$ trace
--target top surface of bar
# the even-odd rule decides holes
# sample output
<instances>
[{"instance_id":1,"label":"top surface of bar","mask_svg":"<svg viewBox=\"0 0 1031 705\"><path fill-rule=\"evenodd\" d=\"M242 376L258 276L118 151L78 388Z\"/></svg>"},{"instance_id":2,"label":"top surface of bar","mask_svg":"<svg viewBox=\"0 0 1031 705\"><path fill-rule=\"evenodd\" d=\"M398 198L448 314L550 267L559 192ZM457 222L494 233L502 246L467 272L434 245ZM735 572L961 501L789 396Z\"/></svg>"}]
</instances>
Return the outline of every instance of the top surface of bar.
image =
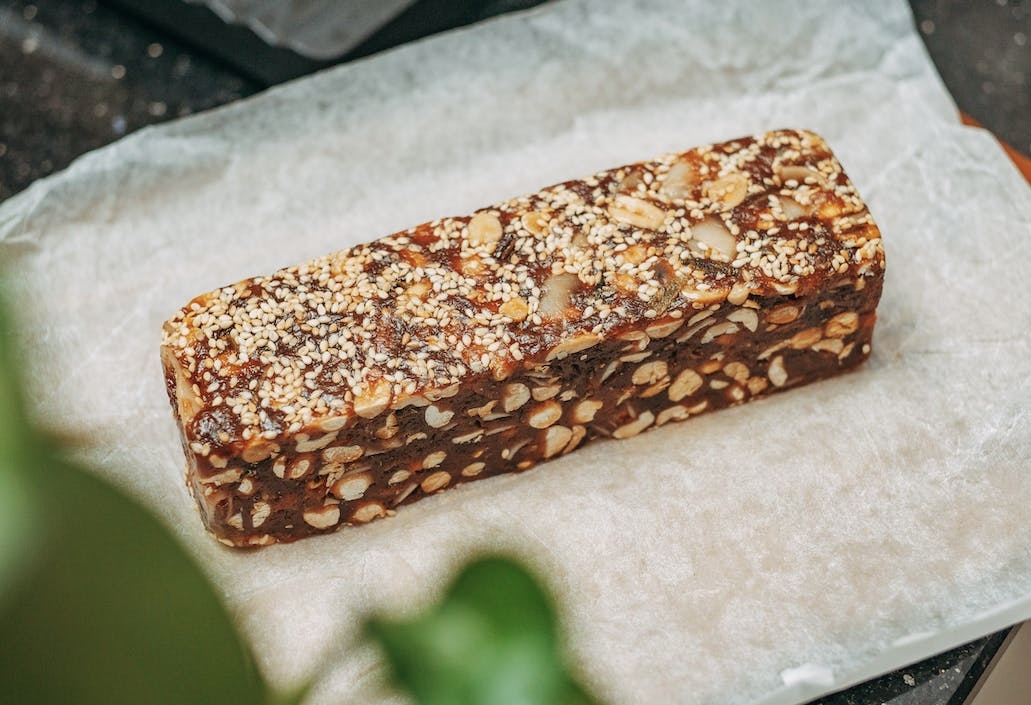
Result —
<instances>
[{"instance_id":1,"label":"top surface of bar","mask_svg":"<svg viewBox=\"0 0 1031 705\"><path fill-rule=\"evenodd\" d=\"M544 362L584 348L639 321L662 317L667 310L756 296L810 293L841 277L878 273L885 266L879 231L828 145L812 132L784 130L698 148L559 184L461 217L441 219L264 276L245 280L197 297L165 324L162 343L165 361L179 367L193 388L179 390L181 423L193 425L195 435L219 445L296 433L319 419L370 417L418 396L448 395L464 378L486 375L503 380L520 361Z\"/></svg>"}]
</instances>

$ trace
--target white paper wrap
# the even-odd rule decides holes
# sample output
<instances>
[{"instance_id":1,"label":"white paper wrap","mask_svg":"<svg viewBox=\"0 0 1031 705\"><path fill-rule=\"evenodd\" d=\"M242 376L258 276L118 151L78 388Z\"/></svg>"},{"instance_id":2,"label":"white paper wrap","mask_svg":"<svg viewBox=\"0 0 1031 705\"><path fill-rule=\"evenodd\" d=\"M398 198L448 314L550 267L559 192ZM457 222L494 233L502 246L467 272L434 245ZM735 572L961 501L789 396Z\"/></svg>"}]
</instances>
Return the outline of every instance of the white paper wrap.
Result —
<instances>
[{"instance_id":1,"label":"white paper wrap","mask_svg":"<svg viewBox=\"0 0 1031 705\"><path fill-rule=\"evenodd\" d=\"M611 703L793 703L848 685L1031 616L1031 333L1026 242L1031 221L1031 192L988 135L962 127L915 34L905 2L598 2L571 0L446 35L303 80L222 109L137 133L92 154L0 206L0 245L29 353L30 394L42 421L86 435L98 470L132 492L170 525L219 585L274 683L293 683L330 658L312 703L381 703L379 660L369 649L335 651L371 609L411 610L434 600L454 569L474 551L509 550L531 562L559 597L576 668ZM454 215L600 169L780 126L815 129L833 146L883 231L889 266L872 359L857 373L620 441L599 443L526 473L463 486L367 526L250 553L226 549L206 534L182 480L183 459L163 385L157 349L162 322L197 293L442 216Z\"/></svg>"}]
</instances>

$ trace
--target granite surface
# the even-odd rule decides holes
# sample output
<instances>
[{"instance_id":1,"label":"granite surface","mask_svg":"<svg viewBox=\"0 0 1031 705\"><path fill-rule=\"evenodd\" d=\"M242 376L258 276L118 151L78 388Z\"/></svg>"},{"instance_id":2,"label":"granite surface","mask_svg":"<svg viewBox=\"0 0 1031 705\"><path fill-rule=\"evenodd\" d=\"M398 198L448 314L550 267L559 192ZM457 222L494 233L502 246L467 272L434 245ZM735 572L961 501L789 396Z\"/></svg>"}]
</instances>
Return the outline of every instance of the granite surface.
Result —
<instances>
[{"instance_id":1,"label":"granite surface","mask_svg":"<svg viewBox=\"0 0 1031 705\"><path fill-rule=\"evenodd\" d=\"M265 88L268 82L114 6L87 0L0 0L0 201L20 191L39 178L65 167L77 156L145 126L231 102ZM1031 154L1031 0L910 0L920 32L958 106L1024 154ZM1003 640L1001 632L816 702L822 705L959 705ZM477 16L509 8L503 3L484 3Z\"/></svg>"}]
</instances>

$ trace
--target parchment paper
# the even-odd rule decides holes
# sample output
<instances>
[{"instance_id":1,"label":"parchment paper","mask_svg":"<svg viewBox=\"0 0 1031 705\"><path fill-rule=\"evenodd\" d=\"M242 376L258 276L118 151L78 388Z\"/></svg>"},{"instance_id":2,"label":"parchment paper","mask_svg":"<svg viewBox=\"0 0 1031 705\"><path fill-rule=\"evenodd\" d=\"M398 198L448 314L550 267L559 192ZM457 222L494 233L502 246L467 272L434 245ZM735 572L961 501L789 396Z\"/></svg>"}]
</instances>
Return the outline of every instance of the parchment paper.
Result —
<instances>
[{"instance_id":1,"label":"parchment paper","mask_svg":"<svg viewBox=\"0 0 1031 705\"><path fill-rule=\"evenodd\" d=\"M577 669L612 703L786 703L803 701L1031 616L1031 413L1031 309L1026 296L1031 193L988 135L961 127L900 2L596 2L573 0L457 32L315 76L220 110L130 135L0 206L0 253L8 268L30 358L31 394L42 421L86 435L99 471L130 490L172 527L220 586L273 682L293 683L333 653L313 703L379 703L379 661L368 649L333 651L370 609L411 610L432 601L457 565L480 550L510 550L536 566L560 600ZM544 185L671 150L785 126L815 128L832 144L884 232L889 267L872 360L855 374L620 441L594 445L528 473L461 487L363 528L250 553L227 550L205 534L181 478L183 462L162 383L157 348L161 322L197 293L437 217L461 213Z\"/></svg>"}]
</instances>

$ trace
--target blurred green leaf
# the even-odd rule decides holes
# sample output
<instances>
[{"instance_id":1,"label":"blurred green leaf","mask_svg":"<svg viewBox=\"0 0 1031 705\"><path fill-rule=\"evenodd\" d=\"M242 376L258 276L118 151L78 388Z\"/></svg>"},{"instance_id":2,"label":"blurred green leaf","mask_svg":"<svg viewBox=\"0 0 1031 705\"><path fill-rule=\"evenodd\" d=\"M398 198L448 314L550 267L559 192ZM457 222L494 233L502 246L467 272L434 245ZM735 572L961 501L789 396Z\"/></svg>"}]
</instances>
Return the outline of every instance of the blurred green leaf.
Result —
<instances>
[{"instance_id":1,"label":"blurred green leaf","mask_svg":"<svg viewBox=\"0 0 1031 705\"><path fill-rule=\"evenodd\" d=\"M196 565L154 517L109 484L61 459L57 446L30 427L19 394L13 359L13 335L0 309L0 536L0 636L0 702L55 705L62 703L93 704L199 705L205 703L258 705L296 701L271 694L217 594Z\"/></svg>"},{"instance_id":2,"label":"blurred green leaf","mask_svg":"<svg viewBox=\"0 0 1031 705\"><path fill-rule=\"evenodd\" d=\"M32 495L22 468L26 455L26 450L33 442L33 435L21 412L21 392L14 374L15 356L12 331L2 306L0 306L0 611L4 607L10 592L29 569L32 562L35 508Z\"/></svg>"},{"instance_id":3,"label":"blurred green leaf","mask_svg":"<svg viewBox=\"0 0 1031 705\"><path fill-rule=\"evenodd\" d=\"M562 658L555 615L549 599L535 579L519 565L502 557L487 557L468 565L449 589L442 603L434 610L409 620L370 619L366 631L384 650L396 685L410 692L421 705L585 705L594 702L568 672Z\"/></svg>"}]
</instances>

